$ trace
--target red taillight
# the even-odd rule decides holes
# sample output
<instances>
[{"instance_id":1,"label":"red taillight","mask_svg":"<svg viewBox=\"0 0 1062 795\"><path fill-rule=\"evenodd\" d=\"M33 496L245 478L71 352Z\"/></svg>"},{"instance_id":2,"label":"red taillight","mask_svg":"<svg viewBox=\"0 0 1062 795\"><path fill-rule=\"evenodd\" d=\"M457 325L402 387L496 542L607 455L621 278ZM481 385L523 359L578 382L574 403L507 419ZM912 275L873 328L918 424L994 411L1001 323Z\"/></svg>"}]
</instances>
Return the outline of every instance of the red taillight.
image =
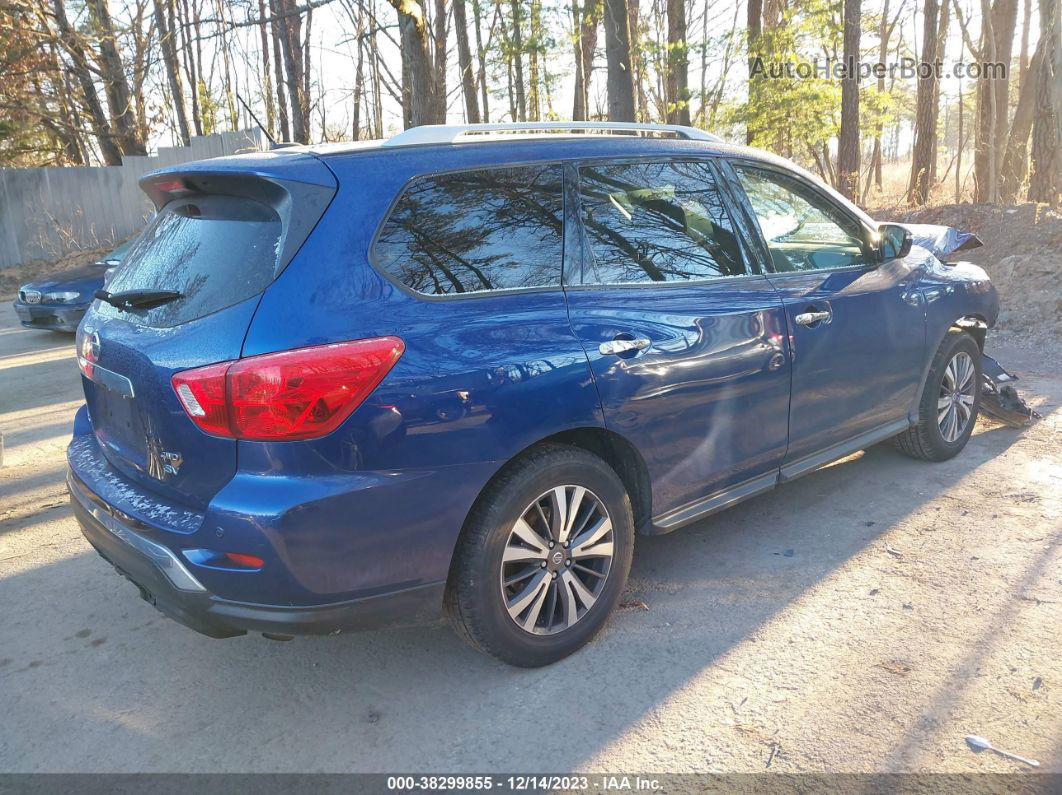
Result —
<instances>
[{"instance_id":1,"label":"red taillight","mask_svg":"<svg viewBox=\"0 0 1062 795\"><path fill-rule=\"evenodd\" d=\"M181 372L173 375L172 384L186 412L201 429L210 434L250 440L301 440L324 436L337 428L379 384L403 353L404 345L400 338L383 337L266 354Z\"/></svg>"},{"instance_id":2,"label":"red taillight","mask_svg":"<svg viewBox=\"0 0 1062 795\"><path fill-rule=\"evenodd\" d=\"M227 362L186 371L175 374L172 379L172 384L184 408L192 419L200 428L208 433L225 436L234 435L230 429L229 414L226 397L226 375L233 363Z\"/></svg>"}]
</instances>

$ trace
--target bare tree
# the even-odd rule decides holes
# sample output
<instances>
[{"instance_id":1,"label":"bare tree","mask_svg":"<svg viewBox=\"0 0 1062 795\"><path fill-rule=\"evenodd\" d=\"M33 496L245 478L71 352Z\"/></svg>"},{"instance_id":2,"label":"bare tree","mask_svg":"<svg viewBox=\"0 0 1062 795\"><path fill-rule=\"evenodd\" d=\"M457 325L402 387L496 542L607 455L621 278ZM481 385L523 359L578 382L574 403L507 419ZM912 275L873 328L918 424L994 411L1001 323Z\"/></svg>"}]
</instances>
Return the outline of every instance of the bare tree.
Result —
<instances>
[{"instance_id":1,"label":"bare tree","mask_svg":"<svg viewBox=\"0 0 1062 795\"><path fill-rule=\"evenodd\" d=\"M434 0L434 31L432 37L432 43L434 47L434 67L435 85L434 94L436 105L434 112L435 121L441 122L445 121L447 109L447 90L446 85L448 22L448 14L445 0Z\"/></svg>"},{"instance_id":2,"label":"bare tree","mask_svg":"<svg viewBox=\"0 0 1062 795\"><path fill-rule=\"evenodd\" d=\"M1000 173L1000 188L1001 200L1007 203L1017 202L1027 176L1029 155L1028 146L1036 109L1038 84L1041 73L1041 64L1048 42L1046 37L1041 36L1036 50L1027 68L1027 73L1021 84L1018 102L1014 112Z\"/></svg>"},{"instance_id":3,"label":"bare tree","mask_svg":"<svg viewBox=\"0 0 1062 795\"><path fill-rule=\"evenodd\" d=\"M1062 84L1062 20L1060 16L1061 3L1057 0L1040 0L1040 37L1045 40L1037 76L1035 112L1032 129L1031 169L1028 194L1028 200L1059 206L1062 190Z\"/></svg>"},{"instance_id":4,"label":"bare tree","mask_svg":"<svg viewBox=\"0 0 1062 795\"><path fill-rule=\"evenodd\" d=\"M936 100L937 80L935 71L925 77L920 77L917 88L915 134L907 199L910 204L920 205L928 200L936 152L936 130L938 109ZM933 65L936 61L938 39L937 30L940 10L937 0L925 0L923 8L923 29L921 63Z\"/></svg>"},{"instance_id":5,"label":"bare tree","mask_svg":"<svg viewBox=\"0 0 1062 795\"><path fill-rule=\"evenodd\" d=\"M175 113L181 142L187 146L190 141L190 131L184 101L183 90L177 57L175 34L173 29L174 9L173 0L157 0L153 3L156 26L158 29L160 46L171 95L171 100Z\"/></svg>"},{"instance_id":6,"label":"bare tree","mask_svg":"<svg viewBox=\"0 0 1062 795\"><path fill-rule=\"evenodd\" d=\"M668 47L666 93L667 120L669 123L690 125L690 118L688 76L688 49L685 0L667 0Z\"/></svg>"},{"instance_id":7,"label":"bare tree","mask_svg":"<svg viewBox=\"0 0 1062 795\"><path fill-rule=\"evenodd\" d=\"M111 126L98 95L82 38L71 26L65 11L63 0L52 0L53 15L59 32L59 40L73 62L83 99L88 110L92 126L104 163L108 165L121 165L122 149L116 136L112 135Z\"/></svg>"},{"instance_id":8,"label":"bare tree","mask_svg":"<svg viewBox=\"0 0 1062 795\"><path fill-rule=\"evenodd\" d=\"M523 17L522 0L511 0L511 14L512 32L509 50L510 61L513 71L513 83L517 115L514 121L527 121L527 106L524 81L523 62L524 43L521 22Z\"/></svg>"},{"instance_id":9,"label":"bare tree","mask_svg":"<svg viewBox=\"0 0 1062 795\"><path fill-rule=\"evenodd\" d=\"M841 117L838 145L838 161L837 166L838 190L850 200L858 197L860 169L859 77L858 70L860 31L861 0L843 0L843 55L846 72L842 82Z\"/></svg>"},{"instance_id":10,"label":"bare tree","mask_svg":"<svg viewBox=\"0 0 1062 795\"><path fill-rule=\"evenodd\" d=\"M542 98L540 89L541 85L540 56L539 50L542 37L541 12L540 0L530 0L530 37L527 43L529 66L528 107L528 118L533 121L539 121L541 117Z\"/></svg>"},{"instance_id":11,"label":"bare tree","mask_svg":"<svg viewBox=\"0 0 1062 795\"><path fill-rule=\"evenodd\" d=\"M1017 0L996 0L990 5L989 0L981 0L982 33L979 57L982 61L1005 64L1004 75L978 81L974 166L977 201L995 202L999 200L999 166L1007 130L1008 102L1008 78L1017 13Z\"/></svg>"},{"instance_id":12,"label":"bare tree","mask_svg":"<svg viewBox=\"0 0 1062 795\"><path fill-rule=\"evenodd\" d=\"M484 122L489 122L490 118L486 68L486 49L483 42L481 27L481 13L480 0L472 0L475 36L478 64L478 80L479 84L482 118Z\"/></svg>"},{"instance_id":13,"label":"bare tree","mask_svg":"<svg viewBox=\"0 0 1062 795\"><path fill-rule=\"evenodd\" d=\"M284 33L281 22L278 18L282 0L269 0L270 14L270 25L276 85L276 96L281 135L284 141L291 141L292 137L282 56L282 45L281 40Z\"/></svg>"},{"instance_id":14,"label":"bare tree","mask_svg":"<svg viewBox=\"0 0 1062 795\"><path fill-rule=\"evenodd\" d=\"M889 22L889 0L885 0L879 27L879 38L878 59L880 63L885 63L888 56L889 42L903 9L904 2L902 2L894 17ZM873 175L873 182L879 191L882 189L883 173L882 135L883 125L880 119L875 123L875 131L871 162L871 171ZM879 96L883 96L886 91L885 72L878 74L876 89ZM871 183L868 178L867 187ZM866 195L866 186L864 192L864 199Z\"/></svg>"},{"instance_id":15,"label":"bare tree","mask_svg":"<svg viewBox=\"0 0 1062 795\"><path fill-rule=\"evenodd\" d=\"M748 84L748 100L750 104L754 103L759 92L761 78L755 74L755 66L758 59L762 33L763 0L747 0L747 38L749 79ZM754 142L757 133L750 122L746 130L746 143L750 145Z\"/></svg>"},{"instance_id":16,"label":"bare tree","mask_svg":"<svg viewBox=\"0 0 1062 795\"><path fill-rule=\"evenodd\" d=\"M260 20L259 27L262 68L262 99L265 110L267 132L272 137L276 136L276 116L272 83L272 78L270 70L270 39L266 22L267 18L265 0L257 0Z\"/></svg>"},{"instance_id":17,"label":"bare tree","mask_svg":"<svg viewBox=\"0 0 1062 795\"><path fill-rule=\"evenodd\" d=\"M107 0L91 0L86 5L91 21L98 31L98 68L107 98L116 139L124 154L137 155L146 155L145 141L138 127L129 84L124 65L118 51L115 28L111 16Z\"/></svg>"},{"instance_id":18,"label":"bare tree","mask_svg":"<svg viewBox=\"0 0 1062 795\"><path fill-rule=\"evenodd\" d=\"M594 52L597 45L597 37L601 14L601 0L584 0L581 8L578 0L573 0L572 5L575 51L575 78L573 112L573 121L588 120L588 92L593 66Z\"/></svg>"},{"instance_id":19,"label":"bare tree","mask_svg":"<svg viewBox=\"0 0 1062 795\"><path fill-rule=\"evenodd\" d=\"M405 121L409 127L432 123L436 121L437 104L435 96L436 83L429 51L429 33L422 0L388 0L398 14L404 70L408 75L408 115Z\"/></svg>"},{"instance_id":20,"label":"bare tree","mask_svg":"<svg viewBox=\"0 0 1062 795\"><path fill-rule=\"evenodd\" d=\"M634 90L632 72L630 65L630 47L629 24L625 0L604 0L604 21L607 70L608 115L610 121L635 122Z\"/></svg>"},{"instance_id":21,"label":"bare tree","mask_svg":"<svg viewBox=\"0 0 1062 795\"><path fill-rule=\"evenodd\" d=\"M457 41L458 57L465 108L465 112L468 123L479 123L480 119L474 72L467 28L465 0L453 0L454 25Z\"/></svg>"}]
</instances>

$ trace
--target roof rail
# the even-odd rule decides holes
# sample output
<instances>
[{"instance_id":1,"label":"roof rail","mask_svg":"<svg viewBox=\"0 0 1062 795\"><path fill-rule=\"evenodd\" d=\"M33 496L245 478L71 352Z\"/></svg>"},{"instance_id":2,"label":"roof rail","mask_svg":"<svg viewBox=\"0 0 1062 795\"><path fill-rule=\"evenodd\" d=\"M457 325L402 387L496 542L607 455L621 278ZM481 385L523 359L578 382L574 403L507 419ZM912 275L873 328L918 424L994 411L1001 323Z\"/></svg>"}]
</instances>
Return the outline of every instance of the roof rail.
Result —
<instances>
[{"instance_id":1,"label":"roof rail","mask_svg":"<svg viewBox=\"0 0 1062 795\"><path fill-rule=\"evenodd\" d=\"M722 138L694 127L679 125L618 122L586 122L550 121L542 122L500 123L456 125L424 125L410 128L384 141L382 145L386 147L454 143L464 136L476 136L486 133L555 132L583 130L591 133L632 132L667 133L689 140L721 142Z\"/></svg>"}]
</instances>

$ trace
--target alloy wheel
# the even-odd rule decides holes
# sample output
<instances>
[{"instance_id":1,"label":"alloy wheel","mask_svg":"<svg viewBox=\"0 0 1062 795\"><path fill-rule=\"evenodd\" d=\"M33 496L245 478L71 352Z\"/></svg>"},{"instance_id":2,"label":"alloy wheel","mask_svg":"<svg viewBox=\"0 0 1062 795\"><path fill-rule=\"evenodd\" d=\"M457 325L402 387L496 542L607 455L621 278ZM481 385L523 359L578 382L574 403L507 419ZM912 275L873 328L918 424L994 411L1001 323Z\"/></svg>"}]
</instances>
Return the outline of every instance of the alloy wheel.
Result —
<instances>
[{"instance_id":1,"label":"alloy wheel","mask_svg":"<svg viewBox=\"0 0 1062 795\"><path fill-rule=\"evenodd\" d=\"M584 486L562 485L545 492L527 506L511 528L502 559L500 575L501 592L508 615L523 631L540 635L551 635L568 629L584 617L600 595L610 571L614 551L612 522L604 503Z\"/></svg>"},{"instance_id":2,"label":"alloy wheel","mask_svg":"<svg viewBox=\"0 0 1062 795\"><path fill-rule=\"evenodd\" d=\"M959 352L950 361L945 370L938 398L938 426L945 441L951 444L959 439L972 421L976 386L975 367L971 356L965 352Z\"/></svg>"}]
</instances>

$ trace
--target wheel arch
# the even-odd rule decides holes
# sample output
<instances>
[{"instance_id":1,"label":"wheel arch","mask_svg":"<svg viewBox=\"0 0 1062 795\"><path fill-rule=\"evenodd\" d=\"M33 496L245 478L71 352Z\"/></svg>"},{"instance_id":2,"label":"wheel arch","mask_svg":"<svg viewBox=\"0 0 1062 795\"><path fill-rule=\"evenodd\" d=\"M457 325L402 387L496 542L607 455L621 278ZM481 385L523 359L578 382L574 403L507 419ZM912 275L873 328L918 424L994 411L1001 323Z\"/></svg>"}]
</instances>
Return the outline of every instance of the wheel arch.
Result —
<instances>
[{"instance_id":1,"label":"wheel arch","mask_svg":"<svg viewBox=\"0 0 1062 795\"><path fill-rule=\"evenodd\" d=\"M912 423L917 420L919 406L923 397L929 370L937 351L949 333L965 333L973 337L979 349L983 354L988 324L986 318L975 313L961 315L955 318L949 323L932 339L927 340L925 360L921 376L921 381L909 412L909 417Z\"/></svg>"},{"instance_id":2,"label":"wheel arch","mask_svg":"<svg viewBox=\"0 0 1062 795\"><path fill-rule=\"evenodd\" d=\"M988 324L985 318L976 314L968 314L960 317L953 321L945 333L952 330L958 330L970 334L977 341L979 348L983 353L984 349ZM938 347L943 338L938 341Z\"/></svg>"},{"instance_id":3,"label":"wheel arch","mask_svg":"<svg viewBox=\"0 0 1062 795\"><path fill-rule=\"evenodd\" d=\"M517 461L539 447L550 444L563 445L580 448L597 456L610 466L623 483L630 497L636 532L643 534L651 527L652 505L652 494L650 477L645 462L635 446L622 435L601 427L585 426L567 429L539 439L523 448L506 461L483 485L465 515L462 530L492 485Z\"/></svg>"}]
</instances>

